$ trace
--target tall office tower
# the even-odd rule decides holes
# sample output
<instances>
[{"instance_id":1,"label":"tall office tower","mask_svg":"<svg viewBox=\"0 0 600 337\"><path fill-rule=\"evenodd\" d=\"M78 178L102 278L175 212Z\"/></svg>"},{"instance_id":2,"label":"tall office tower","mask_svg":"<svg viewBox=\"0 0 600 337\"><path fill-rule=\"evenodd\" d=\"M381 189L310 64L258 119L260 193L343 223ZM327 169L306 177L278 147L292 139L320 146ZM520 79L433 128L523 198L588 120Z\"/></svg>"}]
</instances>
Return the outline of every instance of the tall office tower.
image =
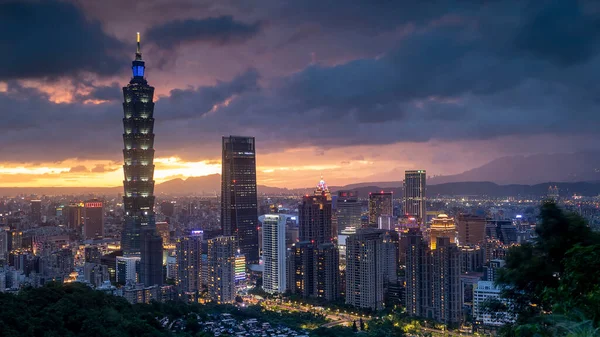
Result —
<instances>
[{"instance_id":1,"label":"tall office tower","mask_svg":"<svg viewBox=\"0 0 600 337\"><path fill-rule=\"evenodd\" d=\"M177 286L181 292L187 295L192 299L194 299L198 292L201 291L202 285L201 272L202 274L202 242L203 236L201 231L192 231L191 234L177 239L176 246L177 275L176 280Z\"/></svg>"},{"instance_id":2,"label":"tall office tower","mask_svg":"<svg viewBox=\"0 0 600 337\"><path fill-rule=\"evenodd\" d=\"M240 252L246 256L247 264L258 264L259 260L258 218L255 149L255 139L251 137L228 136L222 138L222 160L221 195L221 223L223 236L237 236Z\"/></svg>"},{"instance_id":3,"label":"tall office tower","mask_svg":"<svg viewBox=\"0 0 600 337\"><path fill-rule=\"evenodd\" d=\"M83 239L89 239L102 238L104 229L104 213L103 202L97 199L91 199L93 200L86 201L84 205L84 214Z\"/></svg>"},{"instance_id":4,"label":"tall office tower","mask_svg":"<svg viewBox=\"0 0 600 337\"><path fill-rule=\"evenodd\" d=\"M153 286L155 285L162 286L164 278L163 273L163 251L162 238L157 234L155 230L149 228L142 230L141 247L140 274L140 281L146 286Z\"/></svg>"},{"instance_id":5,"label":"tall office tower","mask_svg":"<svg viewBox=\"0 0 600 337\"><path fill-rule=\"evenodd\" d=\"M324 195L308 195L303 197L302 201L298 208L299 218L299 241L309 241L317 245L323 243L328 243L332 242L331 219L332 212L331 201Z\"/></svg>"},{"instance_id":6,"label":"tall office tower","mask_svg":"<svg viewBox=\"0 0 600 337\"><path fill-rule=\"evenodd\" d=\"M480 270L484 265L484 250L480 246L474 245L469 246L459 246L460 254L461 274L471 272L476 272Z\"/></svg>"},{"instance_id":7,"label":"tall office tower","mask_svg":"<svg viewBox=\"0 0 600 337\"><path fill-rule=\"evenodd\" d=\"M68 207L67 224L68 228L80 231L82 225L84 221L84 203L71 203Z\"/></svg>"},{"instance_id":8,"label":"tall office tower","mask_svg":"<svg viewBox=\"0 0 600 337\"><path fill-rule=\"evenodd\" d=\"M340 291L339 286L340 282L339 261L339 252L333 243L324 243L319 245L318 245L314 251L314 269L313 274L314 278L313 285L313 296L328 301L336 301L339 297Z\"/></svg>"},{"instance_id":9,"label":"tall office tower","mask_svg":"<svg viewBox=\"0 0 600 337\"><path fill-rule=\"evenodd\" d=\"M460 245L470 245L481 244L485 239L485 231L486 221L485 217L478 216L470 214L459 214L456 220L456 223L458 231L458 241Z\"/></svg>"},{"instance_id":10,"label":"tall office tower","mask_svg":"<svg viewBox=\"0 0 600 337\"><path fill-rule=\"evenodd\" d=\"M123 106L124 114L123 122L124 130L123 136L124 146L123 152L124 160L124 194L123 201L125 214L124 225L121 241L121 246L125 255L139 255L141 251L141 239L142 229L148 228L154 230L155 226L154 205L154 166L153 162L154 156L154 105L153 101L154 87L149 86L145 78L145 63L142 59L139 34L138 32L136 57L132 64L132 70L133 76L128 85L123 88L124 100Z\"/></svg>"},{"instance_id":11,"label":"tall office tower","mask_svg":"<svg viewBox=\"0 0 600 337\"><path fill-rule=\"evenodd\" d=\"M357 228L361 228L361 205L358 199L358 195L357 191L338 191L337 204L337 211L338 233L350 227Z\"/></svg>"},{"instance_id":12,"label":"tall office tower","mask_svg":"<svg viewBox=\"0 0 600 337\"><path fill-rule=\"evenodd\" d=\"M448 237L451 243L456 243L456 227L453 218L449 218L447 214L439 214L437 218L433 219L430 229L430 247L432 250L436 249L437 239L439 237Z\"/></svg>"},{"instance_id":13,"label":"tall office tower","mask_svg":"<svg viewBox=\"0 0 600 337\"><path fill-rule=\"evenodd\" d=\"M346 240L346 304L362 308L370 308L373 310L381 310L383 306L385 276L384 278L385 262L383 248L383 237L385 231L372 228L358 229L356 234L349 236Z\"/></svg>"},{"instance_id":14,"label":"tall office tower","mask_svg":"<svg viewBox=\"0 0 600 337\"><path fill-rule=\"evenodd\" d=\"M236 296L235 283L235 258L237 250L237 240L235 236L220 236L215 238L208 240L208 291L210 298L217 303L230 303L234 301Z\"/></svg>"},{"instance_id":15,"label":"tall office tower","mask_svg":"<svg viewBox=\"0 0 600 337\"><path fill-rule=\"evenodd\" d=\"M405 172L404 189L403 208L405 215L412 216L418 219L420 224L424 224L427 222L426 213L426 170L409 170Z\"/></svg>"},{"instance_id":16,"label":"tall office tower","mask_svg":"<svg viewBox=\"0 0 600 337\"><path fill-rule=\"evenodd\" d=\"M288 274L287 286L291 293L307 297L312 296L314 289L314 246L308 241L297 242L290 250L288 258L287 274Z\"/></svg>"},{"instance_id":17,"label":"tall office tower","mask_svg":"<svg viewBox=\"0 0 600 337\"><path fill-rule=\"evenodd\" d=\"M429 288L429 249L428 244L424 239L421 231L417 228L410 228L406 238L406 266L405 270L406 288L405 304L408 315L415 316L427 317L427 311L431 306Z\"/></svg>"},{"instance_id":18,"label":"tall office tower","mask_svg":"<svg viewBox=\"0 0 600 337\"><path fill-rule=\"evenodd\" d=\"M31 200L30 204L31 208L30 221L33 223L40 223L42 218L41 209L41 200Z\"/></svg>"},{"instance_id":19,"label":"tall office tower","mask_svg":"<svg viewBox=\"0 0 600 337\"><path fill-rule=\"evenodd\" d=\"M382 192L377 192L369 193L369 202L368 206L369 216L368 220L369 222L369 227L377 228L378 224L378 220L380 216L393 216L393 192Z\"/></svg>"},{"instance_id":20,"label":"tall office tower","mask_svg":"<svg viewBox=\"0 0 600 337\"><path fill-rule=\"evenodd\" d=\"M286 250L285 236L286 232L286 217L282 215L267 214L264 219L262 228L263 242L263 259L264 263L263 280L263 289L269 293L284 293L286 290Z\"/></svg>"}]
</instances>

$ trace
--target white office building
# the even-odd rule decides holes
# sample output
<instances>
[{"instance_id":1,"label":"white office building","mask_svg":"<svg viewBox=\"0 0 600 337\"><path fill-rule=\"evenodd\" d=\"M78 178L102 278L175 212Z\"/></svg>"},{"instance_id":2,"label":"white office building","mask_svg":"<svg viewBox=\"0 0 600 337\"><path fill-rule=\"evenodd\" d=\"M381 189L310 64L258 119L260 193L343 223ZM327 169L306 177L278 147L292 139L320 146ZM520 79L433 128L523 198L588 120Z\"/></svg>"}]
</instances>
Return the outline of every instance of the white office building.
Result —
<instances>
[{"instance_id":1,"label":"white office building","mask_svg":"<svg viewBox=\"0 0 600 337\"><path fill-rule=\"evenodd\" d=\"M501 298L501 289L495 286L492 281L479 281L473 290L473 313L476 323L489 326L501 326L509 322L514 322L514 318L508 312L502 312L488 313L484 310L483 305L487 300L499 300L505 303L507 302Z\"/></svg>"}]
</instances>

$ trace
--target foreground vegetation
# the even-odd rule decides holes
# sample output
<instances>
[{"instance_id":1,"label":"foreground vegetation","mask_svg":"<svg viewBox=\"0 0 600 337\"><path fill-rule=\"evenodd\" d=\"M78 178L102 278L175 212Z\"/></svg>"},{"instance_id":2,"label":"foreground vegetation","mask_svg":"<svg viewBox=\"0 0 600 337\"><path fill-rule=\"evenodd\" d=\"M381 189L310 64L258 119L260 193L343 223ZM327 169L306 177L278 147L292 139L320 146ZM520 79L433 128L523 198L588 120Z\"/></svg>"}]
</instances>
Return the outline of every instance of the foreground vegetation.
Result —
<instances>
[{"instance_id":1,"label":"foreground vegetation","mask_svg":"<svg viewBox=\"0 0 600 337\"><path fill-rule=\"evenodd\" d=\"M506 258L506 266L500 272L498 283L503 289L504 296L509 300L510 306L503 306L492 302L489 309L493 313L499 309L511 312L517 317L516 323L505 326L501 331L502 336L537 336L600 336L600 282L600 235L590 229L583 218L576 214L565 212L553 203L549 202L541 206L540 221L536 228L537 237L533 242L510 248Z\"/></svg>"},{"instance_id":2,"label":"foreground vegetation","mask_svg":"<svg viewBox=\"0 0 600 337\"><path fill-rule=\"evenodd\" d=\"M16 295L0 293L0 332L1 337L42 336L48 337L95 336L101 337L142 336L206 336L201 331L197 318L203 321L211 320L210 315L229 313L237 319L255 318L273 325L282 325L299 331L305 326L326 323L325 318L321 315L301 312L295 313L278 313L265 310L259 306L251 306L241 309L231 305L201 304L192 304L177 302L142 304L131 305L125 299L93 290L82 284L73 283L64 285L50 284L41 288L25 288ZM157 320L165 317L171 320L182 319L185 323L182 330L170 331L162 327Z\"/></svg>"}]
</instances>

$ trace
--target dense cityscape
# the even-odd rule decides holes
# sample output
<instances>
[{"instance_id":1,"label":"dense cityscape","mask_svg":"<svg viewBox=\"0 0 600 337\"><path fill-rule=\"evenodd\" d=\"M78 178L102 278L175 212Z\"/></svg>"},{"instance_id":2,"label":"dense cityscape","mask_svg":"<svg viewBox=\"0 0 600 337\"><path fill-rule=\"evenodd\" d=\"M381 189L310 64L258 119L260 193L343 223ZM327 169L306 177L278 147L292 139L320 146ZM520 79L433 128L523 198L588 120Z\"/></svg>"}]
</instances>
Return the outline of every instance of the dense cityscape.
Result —
<instances>
[{"instance_id":1,"label":"dense cityscape","mask_svg":"<svg viewBox=\"0 0 600 337\"><path fill-rule=\"evenodd\" d=\"M169 115L160 105L167 98L157 95L147 75L155 66L146 63L141 34L137 33L129 83L121 83L122 123L122 187L119 192L37 193L4 191L0 201L0 336L11 336L345 336L600 336L600 291L597 284L600 267L600 196L597 181L544 182L532 187L456 181L438 185L439 177L427 174L435 168L423 166L395 172L386 183L353 182L340 186L327 185L337 177L313 172L313 186L266 188L269 182L261 182L257 162L263 146L257 134L228 135L212 141L221 143L220 191L187 191L157 192L155 151L168 141L154 132ZM229 102L215 103L213 109Z\"/></svg>"}]
</instances>

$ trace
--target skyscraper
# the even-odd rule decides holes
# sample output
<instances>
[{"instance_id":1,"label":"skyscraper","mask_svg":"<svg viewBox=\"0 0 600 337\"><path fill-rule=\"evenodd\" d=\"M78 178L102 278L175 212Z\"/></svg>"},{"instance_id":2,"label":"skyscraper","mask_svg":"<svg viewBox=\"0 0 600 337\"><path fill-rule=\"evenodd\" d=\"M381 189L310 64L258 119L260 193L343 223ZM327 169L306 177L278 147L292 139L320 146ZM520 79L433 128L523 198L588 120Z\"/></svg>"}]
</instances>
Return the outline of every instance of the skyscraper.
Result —
<instances>
[{"instance_id":1,"label":"skyscraper","mask_svg":"<svg viewBox=\"0 0 600 337\"><path fill-rule=\"evenodd\" d=\"M236 236L220 236L215 238L208 240L208 291L210 298L217 303L230 303L234 301L236 296L235 285L235 259L237 248Z\"/></svg>"},{"instance_id":2,"label":"skyscraper","mask_svg":"<svg viewBox=\"0 0 600 337\"><path fill-rule=\"evenodd\" d=\"M288 264L287 269L288 278L287 285L291 293L307 297L311 296L314 292L314 247L312 243L308 241L302 241L293 245L289 253L287 264Z\"/></svg>"},{"instance_id":3,"label":"skyscraper","mask_svg":"<svg viewBox=\"0 0 600 337\"><path fill-rule=\"evenodd\" d=\"M409 170L405 172L404 189L403 208L405 215L414 217L422 224L427 223L426 214L426 170Z\"/></svg>"},{"instance_id":4,"label":"skyscraper","mask_svg":"<svg viewBox=\"0 0 600 337\"><path fill-rule=\"evenodd\" d=\"M337 206L338 233L350 227L359 228L361 227L361 205L358 199L358 193L355 191L338 191Z\"/></svg>"},{"instance_id":5,"label":"skyscraper","mask_svg":"<svg viewBox=\"0 0 600 337\"><path fill-rule=\"evenodd\" d=\"M447 324L456 324L460 323L462 302L461 297L460 270L460 253L456 244L452 243L448 237L438 237L435 250L432 253L432 273L431 277L433 288L433 301L434 319L438 320Z\"/></svg>"},{"instance_id":6,"label":"skyscraper","mask_svg":"<svg viewBox=\"0 0 600 337\"><path fill-rule=\"evenodd\" d=\"M452 244L456 243L456 227L454 222L454 218L450 218L445 214L439 214L438 217L433 219L430 229L430 247L432 250L436 249L437 239L439 237L447 237Z\"/></svg>"},{"instance_id":7,"label":"skyscraper","mask_svg":"<svg viewBox=\"0 0 600 337\"><path fill-rule=\"evenodd\" d=\"M67 223L69 228L81 232L81 226L84 220L84 203L71 203L68 207Z\"/></svg>"},{"instance_id":8,"label":"skyscraper","mask_svg":"<svg viewBox=\"0 0 600 337\"><path fill-rule=\"evenodd\" d=\"M332 240L331 219L332 211L331 200L328 200L325 195L307 195L303 197L301 204L298 206L299 220L299 241L309 241L317 245L323 243L330 243Z\"/></svg>"},{"instance_id":9,"label":"skyscraper","mask_svg":"<svg viewBox=\"0 0 600 337\"><path fill-rule=\"evenodd\" d=\"M365 228L357 230L356 234L350 235L346 240L346 304L362 308L370 308L373 310L381 310L383 306L385 275L383 241L383 237L385 231L372 228Z\"/></svg>"},{"instance_id":10,"label":"skyscraper","mask_svg":"<svg viewBox=\"0 0 600 337\"><path fill-rule=\"evenodd\" d=\"M269 293L282 293L286 291L286 244L285 240L286 228L286 217L282 215L277 215L267 214L264 219L262 228L263 238L263 259L264 263L263 282L263 289Z\"/></svg>"},{"instance_id":11,"label":"skyscraper","mask_svg":"<svg viewBox=\"0 0 600 337\"><path fill-rule=\"evenodd\" d=\"M177 239L176 246L177 276L176 283L180 291L189 296L193 299L202 288L202 281L201 277L202 269L202 242L203 236L200 230L191 231L191 234Z\"/></svg>"},{"instance_id":12,"label":"skyscraper","mask_svg":"<svg viewBox=\"0 0 600 337\"><path fill-rule=\"evenodd\" d=\"M333 243L325 243L317 245L314 251L314 269L313 274L314 278L313 285L313 296L328 301L336 301L339 297L340 291L339 287L340 283L339 260L339 252Z\"/></svg>"},{"instance_id":13,"label":"skyscraper","mask_svg":"<svg viewBox=\"0 0 600 337\"><path fill-rule=\"evenodd\" d=\"M86 201L84 205L84 217L83 238L88 239L103 238L104 222L104 213L103 202L97 199L91 199L93 200Z\"/></svg>"},{"instance_id":14,"label":"skyscraper","mask_svg":"<svg viewBox=\"0 0 600 337\"><path fill-rule=\"evenodd\" d=\"M123 88L124 100L123 106L124 114L123 122L124 130L123 138L124 144L123 154L124 158L124 195L123 199L125 215L122 237L122 248L125 255L138 255L141 251L141 236L142 228L154 229L155 224L154 209L154 166L153 162L154 156L154 120L153 116L154 108L153 98L154 87L149 86L145 78L145 65L140 48L140 39L138 32L137 47L135 59L132 63L132 70L133 76L128 85Z\"/></svg>"},{"instance_id":15,"label":"skyscraper","mask_svg":"<svg viewBox=\"0 0 600 337\"><path fill-rule=\"evenodd\" d=\"M369 227L376 228L378 227L378 220L380 216L393 216L393 192L382 192L377 192L369 193Z\"/></svg>"},{"instance_id":16,"label":"skyscraper","mask_svg":"<svg viewBox=\"0 0 600 337\"><path fill-rule=\"evenodd\" d=\"M240 252L246 256L247 263L258 264L259 260L258 223L255 147L255 139L251 137L228 136L222 138L221 216L221 223L223 235L228 236L237 236Z\"/></svg>"},{"instance_id":17,"label":"skyscraper","mask_svg":"<svg viewBox=\"0 0 600 337\"><path fill-rule=\"evenodd\" d=\"M405 277L406 281L406 302L405 306L408 315L413 316L418 316L427 317L427 310L431 307L430 298L429 276L430 258L428 244L423 238L422 233L418 228L410 228L407 236Z\"/></svg>"}]
</instances>

